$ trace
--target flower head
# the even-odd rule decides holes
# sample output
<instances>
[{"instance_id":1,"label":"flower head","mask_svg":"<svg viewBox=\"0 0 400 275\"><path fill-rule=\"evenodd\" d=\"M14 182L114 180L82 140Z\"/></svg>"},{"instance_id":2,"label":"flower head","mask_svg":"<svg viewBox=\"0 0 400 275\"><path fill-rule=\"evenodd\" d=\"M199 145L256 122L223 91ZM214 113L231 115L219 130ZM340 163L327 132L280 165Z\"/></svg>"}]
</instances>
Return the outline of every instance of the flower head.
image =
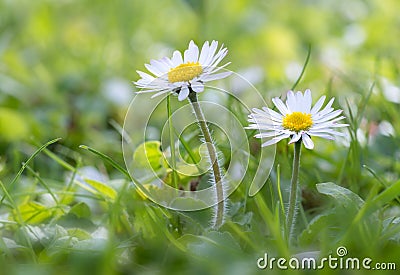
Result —
<instances>
[{"instance_id":1,"label":"flower head","mask_svg":"<svg viewBox=\"0 0 400 275\"><path fill-rule=\"evenodd\" d=\"M334 129L347 126L347 124L337 123L345 117L340 115L343 110L335 110L331 107L334 101L333 97L325 107L321 110L326 97L323 95L311 109L312 102L311 91L308 89L303 93L299 91L296 93L290 90L287 94L286 105L278 97L271 99L280 113L264 106L262 110L254 108L249 116L249 121L251 123L247 129L257 129L261 131L255 137L259 138L265 138L274 137L261 145L266 146L274 144L285 138L290 138L289 144L302 140L306 148L313 149L314 145L311 136L321 137L327 139L334 139L335 136L343 136L343 134Z\"/></svg>"},{"instance_id":2,"label":"flower head","mask_svg":"<svg viewBox=\"0 0 400 275\"><path fill-rule=\"evenodd\" d=\"M174 51L172 58L165 57L158 60L150 60L150 64L144 65L151 74L146 73L141 71L137 71L141 78L135 84L138 88L143 89L141 92L155 92L153 97L170 92L178 94L178 99L181 101L188 97L191 88L195 93L204 91L204 83L210 81L224 78L231 74L228 72L216 73L230 63L228 63L220 67L217 66L227 54L228 50L222 45L218 51L218 41L212 41L211 44L207 41L203 44L201 51L193 41L190 41L188 49L184 51L183 57L179 51Z\"/></svg>"}]
</instances>

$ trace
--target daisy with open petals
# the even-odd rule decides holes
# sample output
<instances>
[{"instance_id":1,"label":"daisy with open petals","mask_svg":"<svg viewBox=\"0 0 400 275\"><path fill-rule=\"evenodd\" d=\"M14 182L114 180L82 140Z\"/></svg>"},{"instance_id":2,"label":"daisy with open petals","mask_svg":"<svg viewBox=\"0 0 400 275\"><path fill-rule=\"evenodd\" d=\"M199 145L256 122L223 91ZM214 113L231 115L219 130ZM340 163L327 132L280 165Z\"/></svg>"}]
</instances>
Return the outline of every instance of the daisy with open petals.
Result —
<instances>
[{"instance_id":1,"label":"daisy with open petals","mask_svg":"<svg viewBox=\"0 0 400 275\"><path fill-rule=\"evenodd\" d=\"M151 74L146 73L141 71L137 71L141 78L134 84L144 92L155 92L153 97L170 92L178 94L178 100L181 101L188 97L191 90L198 93L204 91L204 83L210 81L224 78L231 74L228 72L217 72L229 64L229 63L217 68L217 66L227 54L228 50L222 46L218 49L218 42L213 40L210 44L207 40L203 45L201 51L193 41L190 41L188 49L184 51L183 57L179 51L175 51L171 58L165 57L158 60L151 60L149 64L144 65Z\"/></svg>"},{"instance_id":2,"label":"daisy with open petals","mask_svg":"<svg viewBox=\"0 0 400 275\"><path fill-rule=\"evenodd\" d=\"M259 138L272 138L261 145L266 146L274 144L285 138L290 138L289 144L302 140L306 148L313 149L314 145L311 136L321 137L327 139L334 139L335 136L343 136L343 133L334 130L338 128L348 126L347 124L337 123L345 117L340 115L343 110L335 110L331 107L334 101L333 97L325 107L321 110L326 97L323 95L311 109L312 102L311 91L308 89L303 93L299 91L295 93L289 90L285 104L277 97L273 98L272 101L280 113L263 106L262 110L254 108L249 116L249 120L250 124L249 129L257 129L261 131L255 137Z\"/></svg>"}]
</instances>

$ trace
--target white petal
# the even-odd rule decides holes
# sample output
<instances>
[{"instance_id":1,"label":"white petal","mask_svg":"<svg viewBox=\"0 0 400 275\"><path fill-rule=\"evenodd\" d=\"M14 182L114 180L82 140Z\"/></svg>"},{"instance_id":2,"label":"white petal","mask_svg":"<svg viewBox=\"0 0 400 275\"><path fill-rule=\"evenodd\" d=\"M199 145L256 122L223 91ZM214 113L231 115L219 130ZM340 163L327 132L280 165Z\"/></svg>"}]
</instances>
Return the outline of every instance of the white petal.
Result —
<instances>
[{"instance_id":1,"label":"white petal","mask_svg":"<svg viewBox=\"0 0 400 275\"><path fill-rule=\"evenodd\" d=\"M336 117L342 113L342 110L338 109L340 110L337 110L331 113L325 115L317 119L313 120L315 124L327 121Z\"/></svg>"},{"instance_id":2,"label":"white petal","mask_svg":"<svg viewBox=\"0 0 400 275\"><path fill-rule=\"evenodd\" d=\"M328 129L333 128L341 128L349 126L348 124L336 123L332 123L332 121L328 121L328 122L319 123L312 126L310 130Z\"/></svg>"},{"instance_id":3,"label":"white petal","mask_svg":"<svg viewBox=\"0 0 400 275\"><path fill-rule=\"evenodd\" d=\"M261 145L263 146L261 147L264 147L275 144L280 141L278 140L273 139L269 140Z\"/></svg>"},{"instance_id":4,"label":"white petal","mask_svg":"<svg viewBox=\"0 0 400 275\"><path fill-rule=\"evenodd\" d=\"M296 105L302 105L303 101L303 95L301 91L297 91L295 94L296 101Z\"/></svg>"},{"instance_id":5,"label":"white petal","mask_svg":"<svg viewBox=\"0 0 400 275\"><path fill-rule=\"evenodd\" d=\"M274 122L279 124L280 125L282 124L282 120L281 119L277 119L270 116L270 115L259 110L255 110L253 109L254 112L257 112L249 115L249 119L250 118L256 121L266 122L271 123L271 122L274 123ZM261 113L258 113L259 112Z\"/></svg>"},{"instance_id":6,"label":"white petal","mask_svg":"<svg viewBox=\"0 0 400 275\"><path fill-rule=\"evenodd\" d=\"M164 62L161 60L151 60L150 63L153 67L157 68L157 70L158 70L163 74L164 74L169 71L170 67L164 60Z\"/></svg>"},{"instance_id":7,"label":"white petal","mask_svg":"<svg viewBox=\"0 0 400 275\"><path fill-rule=\"evenodd\" d=\"M289 111L290 112L292 112L296 111L296 99L294 94L292 90L288 91L287 96L286 105Z\"/></svg>"},{"instance_id":8,"label":"white petal","mask_svg":"<svg viewBox=\"0 0 400 275\"><path fill-rule=\"evenodd\" d=\"M187 98L189 94L189 90L188 87L184 86L185 87L182 87L180 91L178 96L178 100L181 101Z\"/></svg>"},{"instance_id":9,"label":"white petal","mask_svg":"<svg viewBox=\"0 0 400 275\"><path fill-rule=\"evenodd\" d=\"M303 102L304 106L303 106L305 114L306 113L310 113L311 110L312 98L310 89L306 89L306 90L303 97Z\"/></svg>"},{"instance_id":10,"label":"white petal","mask_svg":"<svg viewBox=\"0 0 400 275\"><path fill-rule=\"evenodd\" d=\"M309 133L310 135L319 137L331 140L334 140L334 137L331 135L324 133Z\"/></svg>"},{"instance_id":11,"label":"white petal","mask_svg":"<svg viewBox=\"0 0 400 275\"><path fill-rule=\"evenodd\" d=\"M313 107L311 110L311 114L315 114L319 111L323 104L325 100L326 96L322 96Z\"/></svg>"},{"instance_id":12,"label":"white petal","mask_svg":"<svg viewBox=\"0 0 400 275\"><path fill-rule=\"evenodd\" d=\"M181 53L178 51L174 51L173 55L172 60L171 60L175 67L183 63L183 61Z\"/></svg>"},{"instance_id":13,"label":"white petal","mask_svg":"<svg viewBox=\"0 0 400 275\"><path fill-rule=\"evenodd\" d=\"M168 90L163 90L151 96L151 98L153 98L166 93L171 92Z\"/></svg>"},{"instance_id":14,"label":"white petal","mask_svg":"<svg viewBox=\"0 0 400 275\"><path fill-rule=\"evenodd\" d=\"M206 66L208 67L203 67L203 74L212 74L219 71L224 68L230 64L232 63L230 62L227 63L221 66L216 67Z\"/></svg>"},{"instance_id":15,"label":"white petal","mask_svg":"<svg viewBox=\"0 0 400 275\"><path fill-rule=\"evenodd\" d=\"M298 141L302 136L301 134L295 133L289 142L289 144L293 143Z\"/></svg>"},{"instance_id":16,"label":"white petal","mask_svg":"<svg viewBox=\"0 0 400 275\"><path fill-rule=\"evenodd\" d=\"M332 109L331 107L333 103L335 98L332 98L325 107L324 109L319 112L315 114L315 118L319 118L319 117L324 115L332 111L333 111L333 107Z\"/></svg>"},{"instance_id":17,"label":"white petal","mask_svg":"<svg viewBox=\"0 0 400 275\"><path fill-rule=\"evenodd\" d=\"M286 116L289 112L287 108L283 103L282 100L277 97L276 97L272 99L273 102L278 109L281 113L281 114L285 116L285 114Z\"/></svg>"},{"instance_id":18,"label":"white petal","mask_svg":"<svg viewBox=\"0 0 400 275\"><path fill-rule=\"evenodd\" d=\"M211 63L214 56L216 50L218 46L218 42L214 40L213 40L209 48L208 54L204 61L205 62L201 64L204 66L210 66Z\"/></svg>"},{"instance_id":19,"label":"white petal","mask_svg":"<svg viewBox=\"0 0 400 275\"><path fill-rule=\"evenodd\" d=\"M193 44L192 49L193 47L191 56L192 60L190 61L194 62L198 62L199 56L199 50L198 46L194 43Z\"/></svg>"},{"instance_id":20,"label":"white petal","mask_svg":"<svg viewBox=\"0 0 400 275\"><path fill-rule=\"evenodd\" d=\"M250 124L250 125L243 128L247 129L260 130L270 131L273 131L274 130L274 126L272 125L271 125L268 127L263 128L258 125L260 124L255 123L257 124ZM254 121L250 121L248 122L252 122Z\"/></svg>"},{"instance_id":21,"label":"white petal","mask_svg":"<svg viewBox=\"0 0 400 275\"><path fill-rule=\"evenodd\" d=\"M324 133L332 135L343 136L345 136L345 134L331 129L320 129L317 131L310 131L308 132L312 135L320 133L320 134Z\"/></svg>"},{"instance_id":22,"label":"white petal","mask_svg":"<svg viewBox=\"0 0 400 275\"><path fill-rule=\"evenodd\" d=\"M142 93L147 93L160 92L158 91L163 90L158 88L154 89L149 89L149 91L146 87L146 90L142 90L138 92L135 92L139 94ZM143 89L145 89L144 87ZM169 91L168 89L167 91Z\"/></svg>"},{"instance_id":23,"label":"white petal","mask_svg":"<svg viewBox=\"0 0 400 275\"><path fill-rule=\"evenodd\" d=\"M163 74L163 72L162 72L156 67L149 64L145 64L146 69L150 72L154 74L155 76L159 76Z\"/></svg>"},{"instance_id":24,"label":"white petal","mask_svg":"<svg viewBox=\"0 0 400 275\"><path fill-rule=\"evenodd\" d=\"M209 66L214 67L216 67L227 54L228 52L228 50L222 46L221 46L220 50L212 58L210 62L209 61Z\"/></svg>"},{"instance_id":25,"label":"white petal","mask_svg":"<svg viewBox=\"0 0 400 275\"><path fill-rule=\"evenodd\" d=\"M249 120L249 122L255 123L254 124L248 125L249 129L255 129L264 130L273 131L277 129L276 125L265 123L257 121L253 121Z\"/></svg>"},{"instance_id":26,"label":"white petal","mask_svg":"<svg viewBox=\"0 0 400 275\"><path fill-rule=\"evenodd\" d=\"M164 57L161 59L159 60L163 62L166 64L167 64L169 69L175 67L173 63L170 58L166 57Z\"/></svg>"},{"instance_id":27,"label":"white petal","mask_svg":"<svg viewBox=\"0 0 400 275\"><path fill-rule=\"evenodd\" d=\"M199 59L199 62L200 64L204 64L205 61L208 56L210 45L209 47L209 43L207 40L203 45L201 51Z\"/></svg>"},{"instance_id":28,"label":"white petal","mask_svg":"<svg viewBox=\"0 0 400 275\"><path fill-rule=\"evenodd\" d=\"M225 78L233 73L231 72L222 72L224 73L213 74L201 76L200 79L205 82L221 79Z\"/></svg>"},{"instance_id":29,"label":"white petal","mask_svg":"<svg viewBox=\"0 0 400 275\"><path fill-rule=\"evenodd\" d=\"M191 88L192 88L194 92L199 93L204 91L204 85L202 83L198 82L194 83L192 83Z\"/></svg>"},{"instance_id":30,"label":"white petal","mask_svg":"<svg viewBox=\"0 0 400 275\"><path fill-rule=\"evenodd\" d=\"M300 136L302 136L302 140L304 144L307 149L312 149L314 148L314 144L310 137L305 133L304 133Z\"/></svg>"},{"instance_id":31,"label":"white petal","mask_svg":"<svg viewBox=\"0 0 400 275\"><path fill-rule=\"evenodd\" d=\"M287 138L291 135L289 134L283 134L280 136L278 136L262 144L262 147L268 146L276 143L283 139Z\"/></svg>"},{"instance_id":32,"label":"white petal","mask_svg":"<svg viewBox=\"0 0 400 275\"><path fill-rule=\"evenodd\" d=\"M264 138L276 136L280 133L276 131L271 131L273 132L266 132L260 133L255 135L254 137L259 138Z\"/></svg>"},{"instance_id":33,"label":"white petal","mask_svg":"<svg viewBox=\"0 0 400 275\"><path fill-rule=\"evenodd\" d=\"M138 70L137 72L142 79L147 80L154 80L154 77L144 72Z\"/></svg>"},{"instance_id":34,"label":"white petal","mask_svg":"<svg viewBox=\"0 0 400 275\"><path fill-rule=\"evenodd\" d=\"M283 118L283 116L275 111L269 108L265 107L261 108L268 114L272 117L277 119L281 121Z\"/></svg>"},{"instance_id":35,"label":"white petal","mask_svg":"<svg viewBox=\"0 0 400 275\"><path fill-rule=\"evenodd\" d=\"M184 52L184 63L191 62L197 62L198 60L199 50L197 45L191 40L189 44L189 45L188 49Z\"/></svg>"}]
</instances>

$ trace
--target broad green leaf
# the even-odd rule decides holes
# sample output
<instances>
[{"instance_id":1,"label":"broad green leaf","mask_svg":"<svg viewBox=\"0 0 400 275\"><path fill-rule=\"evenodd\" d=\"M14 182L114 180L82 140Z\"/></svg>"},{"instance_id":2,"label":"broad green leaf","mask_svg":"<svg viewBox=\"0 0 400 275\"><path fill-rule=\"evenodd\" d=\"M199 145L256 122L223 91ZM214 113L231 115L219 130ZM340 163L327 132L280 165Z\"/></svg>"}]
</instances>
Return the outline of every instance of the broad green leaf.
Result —
<instances>
[{"instance_id":1,"label":"broad green leaf","mask_svg":"<svg viewBox=\"0 0 400 275\"><path fill-rule=\"evenodd\" d=\"M22 242L26 242L26 233L32 243L39 243L45 246L51 244L55 240L68 236L67 230L63 227L59 225L47 225L28 225L24 227L21 227L19 231L18 230L19 238Z\"/></svg>"},{"instance_id":2,"label":"broad green leaf","mask_svg":"<svg viewBox=\"0 0 400 275\"><path fill-rule=\"evenodd\" d=\"M356 194L350 190L346 188L342 187L331 182L327 182L325 183L320 183L316 185L318 191L322 194L324 194L330 196L335 199L335 202L339 205L346 207L346 208L350 207L354 207L357 209L361 207L364 203L364 201Z\"/></svg>"},{"instance_id":3,"label":"broad green leaf","mask_svg":"<svg viewBox=\"0 0 400 275\"><path fill-rule=\"evenodd\" d=\"M26 203L19 206L18 207L19 212L23 221L30 224L38 224L46 220L51 217L52 217L53 213L52 209L46 207L41 204L34 202L31 201ZM16 210L13 210L11 218L16 221L19 221L19 216Z\"/></svg>"},{"instance_id":4,"label":"broad green leaf","mask_svg":"<svg viewBox=\"0 0 400 275\"><path fill-rule=\"evenodd\" d=\"M51 257L53 258L59 255L65 256L65 254L70 252L72 247L77 244L80 240L76 237L70 236L61 236L63 237L56 238L47 246L46 250L46 254L43 253L39 255L42 258L48 256L46 257Z\"/></svg>"}]
</instances>

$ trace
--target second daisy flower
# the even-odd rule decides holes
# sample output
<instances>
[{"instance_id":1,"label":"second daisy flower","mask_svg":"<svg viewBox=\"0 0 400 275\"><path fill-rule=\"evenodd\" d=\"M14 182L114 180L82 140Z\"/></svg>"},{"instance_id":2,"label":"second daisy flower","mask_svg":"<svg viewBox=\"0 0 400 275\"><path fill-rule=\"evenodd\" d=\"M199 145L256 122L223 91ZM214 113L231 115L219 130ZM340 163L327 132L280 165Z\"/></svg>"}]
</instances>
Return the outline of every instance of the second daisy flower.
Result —
<instances>
[{"instance_id":1,"label":"second daisy flower","mask_svg":"<svg viewBox=\"0 0 400 275\"><path fill-rule=\"evenodd\" d=\"M290 138L289 144L302 140L306 148L311 149L315 148L310 136L315 136L333 140L335 136L343 136L343 134L334 129L347 126L347 124L337 123L345 117L340 115L343 110L334 110L332 106L334 99L333 97L325 107L321 110L326 97L323 95L311 109L312 100L311 92L308 88L303 94L299 91L296 93L290 90L287 94L286 104L278 97L273 98L272 101L280 113L264 106L262 110L255 108L252 109L253 113L249 114L249 121L251 123L247 129L257 129L261 131L255 137L259 138L265 138L274 137L261 145L266 146L274 144L285 138Z\"/></svg>"}]
</instances>

